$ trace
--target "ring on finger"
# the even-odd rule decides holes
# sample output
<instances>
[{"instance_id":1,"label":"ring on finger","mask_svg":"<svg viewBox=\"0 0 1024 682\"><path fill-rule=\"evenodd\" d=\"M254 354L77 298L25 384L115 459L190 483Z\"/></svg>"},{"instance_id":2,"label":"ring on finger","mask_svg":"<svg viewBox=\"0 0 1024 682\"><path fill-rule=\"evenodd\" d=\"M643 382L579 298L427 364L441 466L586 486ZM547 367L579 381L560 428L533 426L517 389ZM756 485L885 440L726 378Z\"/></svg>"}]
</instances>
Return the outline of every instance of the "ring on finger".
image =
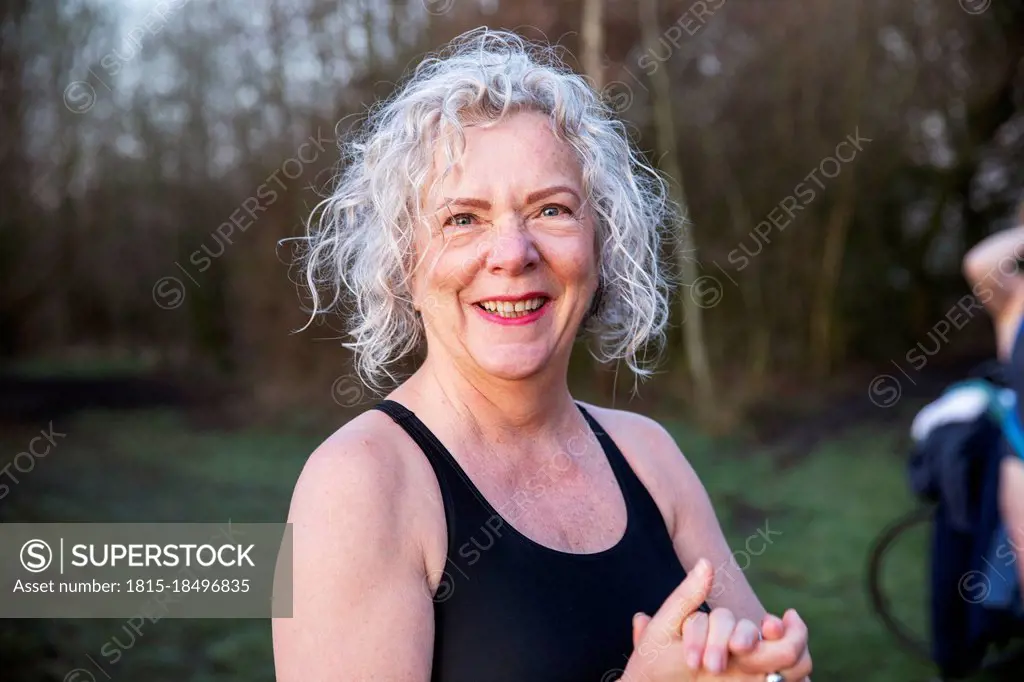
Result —
<instances>
[{"instance_id":1,"label":"ring on finger","mask_svg":"<svg viewBox=\"0 0 1024 682\"><path fill-rule=\"evenodd\" d=\"M777 672L773 672L766 675L765 682L785 682L785 678L781 674Z\"/></svg>"}]
</instances>

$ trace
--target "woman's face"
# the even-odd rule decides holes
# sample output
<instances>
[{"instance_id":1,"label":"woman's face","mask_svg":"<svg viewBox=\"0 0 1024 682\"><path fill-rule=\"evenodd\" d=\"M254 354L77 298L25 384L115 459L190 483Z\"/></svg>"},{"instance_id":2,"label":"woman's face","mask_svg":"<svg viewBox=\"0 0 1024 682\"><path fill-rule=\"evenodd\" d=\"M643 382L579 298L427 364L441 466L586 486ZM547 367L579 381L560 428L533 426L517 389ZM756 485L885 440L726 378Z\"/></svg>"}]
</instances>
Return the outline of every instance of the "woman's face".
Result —
<instances>
[{"instance_id":1,"label":"woman's face","mask_svg":"<svg viewBox=\"0 0 1024 682\"><path fill-rule=\"evenodd\" d=\"M482 373L506 379L527 378L556 360L566 363L578 328L589 307L597 282L594 221L584 198L580 166L569 146L555 138L546 115L523 111L490 128L468 127L464 154L441 182L430 182L430 193L424 197L424 222L417 236L417 267L413 277L414 302L424 318L429 356L444 354L465 372ZM440 177L448 163L441 148L435 153L433 178Z\"/></svg>"}]
</instances>

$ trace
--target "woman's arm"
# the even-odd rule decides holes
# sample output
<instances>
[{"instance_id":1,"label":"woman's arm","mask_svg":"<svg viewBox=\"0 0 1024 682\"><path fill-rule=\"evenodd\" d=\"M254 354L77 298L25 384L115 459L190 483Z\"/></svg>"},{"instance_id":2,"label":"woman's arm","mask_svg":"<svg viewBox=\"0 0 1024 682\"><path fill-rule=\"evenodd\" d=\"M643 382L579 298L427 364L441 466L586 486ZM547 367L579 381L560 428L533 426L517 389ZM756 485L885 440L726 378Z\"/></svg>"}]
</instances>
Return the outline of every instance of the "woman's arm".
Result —
<instances>
[{"instance_id":1,"label":"woman's arm","mask_svg":"<svg viewBox=\"0 0 1024 682\"><path fill-rule=\"evenodd\" d=\"M1008 309L1010 304L1024 295L1024 274L1017 263L1024 258L1024 224L992 235L977 244L968 252L963 261L963 274L972 286L972 292L990 312L998 324L1000 316Z\"/></svg>"},{"instance_id":2,"label":"woman's arm","mask_svg":"<svg viewBox=\"0 0 1024 682\"><path fill-rule=\"evenodd\" d=\"M1015 567L1020 577L1021 585L1024 585L1024 460L1017 457L1007 456L1002 460L999 485L1000 509L1004 525L1007 531L1012 551L1015 555ZM1006 556L1004 551L1000 556Z\"/></svg>"},{"instance_id":3,"label":"woman's arm","mask_svg":"<svg viewBox=\"0 0 1024 682\"><path fill-rule=\"evenodd\" d=\"M672 533L674 547L683 565L689 569L701 558L707 558L712 564L715 575L708 601L713 608L727 608L739 618L745 618L757 624L762 622L766 611L744 575L745 566L740 566L727 542L707 492L694 470L670 434L658 423L644 418L648 423L644 430L654 453L664 460L661 465L674 493L670 501L673 524ZM766 518L766 532L754 537L759 546L771 541L771 532Z\"/></svg>"},{"instance_id":4,"label":"woman's arm","mask_svg":"<svg viewBox=\"0 0 1024 682\"><path fill-rule=\"evenodd\" d=\"M648 490L662 513L681 563L689 572L702 557L711 562L715 576L709 600L711 607L728 608L738 618L745 618L760 624L766 612L733 556L718 521L705 488L671 436L660 424L645 416L624 411L605 409L588 406L623 451L634 471ZM770 542L771 530L767 534Z\"/></svg>"},{"instance_id":5,"label":"woman's arm","mask_svg":"<svg viewBox=\"0 0 1024 682\"><path fill-rule=\"evenodd\" d=\"M990 311L996 330L1000 358L1007 359L1011 353L1020 325L1020 319L1024 312L1024 274L1020 264L1024 259L1024 224L990 236L971 249L964 259L964 274L972 286L972 291ZM1024 584L1024 461L1008 456L1002 463L999 486L1000 512L1014 552L1016 567Z\"/></svg>"},{"instance_id":6,"label":"woman's arm","mask_svg":"<svg viewBox=\"0 0 1024 682\"><path fill-rule=\"evenodd\" d=\"M311 455L295 487L288 520L293 523L293 617L273 620L273 641L277 682L328 682L332 680L365 680L427 682L431 674L433 631L433 606L425 574L423 553L410 535L413 526L409 495L397 457L388 457L387 446L357 432L346 434L342 430Z\"/></svg>"},{"instance_id":7,"label":"woman's arm","mask_svg":"<svg viewBox=\"0 0 1024 682\"><path fill-rule=\"evenodd\" d=\"M740 565L735 560L722 531L705 488L671 436L660 424L644 416L622 411L593 409L599 420L623 451L635 473L650 493L663 515L677 555L688 572L692 571L702 557L713 566L714 580L706 600L714 610L727 609L736 620L745 619L762 628L765 639L752 652L737 656L737 663L746 671L782 671L791 679L807 681L812 665L807 646L807 628L795 611L788 610L783 619L768 615L747 580ZM746 549L751 553L762 553L775 535L766 519L765 526L748 540Z\"/></svg>"}]
</instances>

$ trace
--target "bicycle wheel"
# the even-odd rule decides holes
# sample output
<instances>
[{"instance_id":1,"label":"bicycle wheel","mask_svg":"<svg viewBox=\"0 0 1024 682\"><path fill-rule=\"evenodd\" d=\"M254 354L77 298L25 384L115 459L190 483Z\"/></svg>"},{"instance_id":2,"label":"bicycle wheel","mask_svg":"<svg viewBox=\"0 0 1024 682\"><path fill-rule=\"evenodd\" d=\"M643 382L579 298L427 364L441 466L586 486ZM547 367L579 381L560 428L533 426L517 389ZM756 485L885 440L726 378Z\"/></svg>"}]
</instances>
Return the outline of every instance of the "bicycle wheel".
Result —
<instances>
[{"instance_id":1,"label":"bicycle wheel","mask_svg":"<svg viewBox=\"0 0 1024 682\"><path fill-rule=\"evenodd\" d=\"M872 607L887 629L898 641L902 648L922 660L931 661L930 648L926 627L922 625L916 628L909 626L904 618L897 617L894 602L883 589L883 578L887 557L891 554L901 538L904 542L900 544L902 550L904 544L910 545L909 538L916 543L923 543L925 529L929 526L933 515L933 507L922 507L913 510L886 527L875 541L869 554L867 574L868 590ZM923 611L920 615L923 623L927 623L928 601L926 597L913 606ZM922 577L927 569L927 557L920 557ZM916 562L918 557L916 553L907 560ZM902 595L904 602L913 601L906 595ZM918 584L928 585L927 579L923 579ZM907 533L913 530L921 530L920 534Z\"/></svg>"}]
</instances>

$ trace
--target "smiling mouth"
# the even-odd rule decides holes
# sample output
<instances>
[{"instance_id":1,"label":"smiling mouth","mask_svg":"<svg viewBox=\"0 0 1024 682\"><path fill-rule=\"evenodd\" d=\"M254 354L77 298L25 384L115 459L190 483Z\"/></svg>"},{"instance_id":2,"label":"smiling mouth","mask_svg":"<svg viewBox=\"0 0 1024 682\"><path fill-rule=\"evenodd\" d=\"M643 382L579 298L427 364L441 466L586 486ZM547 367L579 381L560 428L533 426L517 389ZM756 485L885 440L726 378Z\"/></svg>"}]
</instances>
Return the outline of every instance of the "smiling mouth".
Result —
<instances>
[{"instance_id":1,"label":"smiling mouth","mask_svg":"<svg viewBox=\"0 0 1024 682\"><path fill-rule=\"evenodd\" d=\"M507 319L514 319L519 317L523 317L535 312L545 305L550 299L543 296L513 301L480 301L474 305L489 313Z\"/></svg>"}]
</instances>

